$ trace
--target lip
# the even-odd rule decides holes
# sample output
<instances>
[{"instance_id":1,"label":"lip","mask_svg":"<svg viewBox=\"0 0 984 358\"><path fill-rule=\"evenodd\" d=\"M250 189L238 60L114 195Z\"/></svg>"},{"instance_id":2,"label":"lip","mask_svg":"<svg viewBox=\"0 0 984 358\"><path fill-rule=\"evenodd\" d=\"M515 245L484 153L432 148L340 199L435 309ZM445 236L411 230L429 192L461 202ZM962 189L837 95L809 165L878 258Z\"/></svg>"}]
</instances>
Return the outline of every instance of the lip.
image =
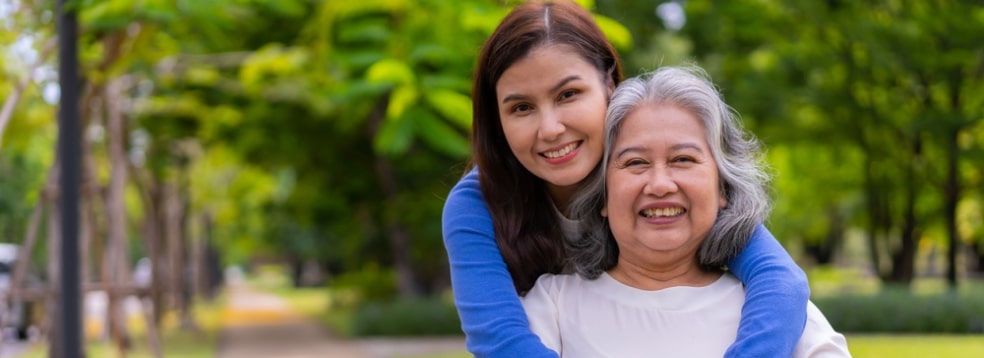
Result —
<instances>
[{"instance_id":1,"label":"lip","mask_svg":"<svg viewBox=\"0 0 984 358\"><path fill-rule=\"evenodd\" d=\"M575 158L579 153L583 146L583 141L572 141L574 142L569 142L562 145L556 146L540 152L538 153L540 157L550 164L554 164L554 165L567 163ZM544 153L552 151L556 151L568 146L572 144L576 144L576 147L569 153L565 155L560 157L554 158L547 157Z\"/></svg>"}]
</instances>

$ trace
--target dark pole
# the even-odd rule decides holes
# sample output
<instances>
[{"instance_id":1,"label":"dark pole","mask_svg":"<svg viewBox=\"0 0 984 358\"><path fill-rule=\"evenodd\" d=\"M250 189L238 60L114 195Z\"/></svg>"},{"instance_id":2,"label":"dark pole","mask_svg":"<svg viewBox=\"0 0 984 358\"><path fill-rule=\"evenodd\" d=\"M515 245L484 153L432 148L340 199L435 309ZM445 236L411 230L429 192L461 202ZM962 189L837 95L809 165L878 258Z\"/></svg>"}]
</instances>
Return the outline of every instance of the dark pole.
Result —
<instances>
[{"instance_id":1,"label":"dark pole","mask_svg":"<svg viewBox=\"0 0 984 358\"><path fill-rule=\"evenodd\" d=\"M58 114L59 131L58 144L58 154L61 159L60 193L61 239L60 289L58 294L60 319L55 325L59 333L55 335L59 341L58 350L61 358L77 358L82 356L81 345L81 329L79 259L79 247L78 240L80 208L79 204L81 169L81 143L79 113L79 89L77 43L77 21L75 8L66 8L66 0L58 0L58 21L60 102Z\"/></svg>"}]
</instances>

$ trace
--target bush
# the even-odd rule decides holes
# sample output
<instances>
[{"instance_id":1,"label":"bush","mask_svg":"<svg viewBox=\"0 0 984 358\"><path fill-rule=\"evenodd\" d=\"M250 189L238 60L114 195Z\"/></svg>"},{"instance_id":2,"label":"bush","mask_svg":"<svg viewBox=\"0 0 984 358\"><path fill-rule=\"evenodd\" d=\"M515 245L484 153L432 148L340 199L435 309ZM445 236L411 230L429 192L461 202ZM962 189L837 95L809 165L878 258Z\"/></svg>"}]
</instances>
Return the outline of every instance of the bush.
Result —
<instances>
[{"instance_id":1,"label":"bush","mask_svg":"<svg viewBox=\"0 0 984 358\"><path fill-rule=\"evenodd\" d=\"M374 264L368 264L360 270L343 273L332 280L330 286L337 299L332 301L332 305L338 307L347 307L361 301L381 301L397 296L395 273L392 268L382 268Z\"/></svg>"},{"instance_id":2,"label":"bush","mask_svg":"<svg viewBox=\"0 0 984 358\"><path fill-rule=\"evenodd\" d=\"M914 295L906 291L894 290L885 290L873 295L858 295L834 296L814 299L814 303L819 307L835 329L842 332L859 333L984 333L984 297L973 295L940 294L934 295Z\"/></svg>"},{"instance_id":3,"label":"bush","mask_svg":"<svg viewBox=\"0 0 984 358\"><path fill-rule=\"evenodd\" d=\"M461 334L460 323L456 310L453 304L437 297L428 298L406 298L387 301L370 302L362 305L358 308L352 317L352 331L357 336L401 336L444 335Z\"/></svg>"}]
</instances>

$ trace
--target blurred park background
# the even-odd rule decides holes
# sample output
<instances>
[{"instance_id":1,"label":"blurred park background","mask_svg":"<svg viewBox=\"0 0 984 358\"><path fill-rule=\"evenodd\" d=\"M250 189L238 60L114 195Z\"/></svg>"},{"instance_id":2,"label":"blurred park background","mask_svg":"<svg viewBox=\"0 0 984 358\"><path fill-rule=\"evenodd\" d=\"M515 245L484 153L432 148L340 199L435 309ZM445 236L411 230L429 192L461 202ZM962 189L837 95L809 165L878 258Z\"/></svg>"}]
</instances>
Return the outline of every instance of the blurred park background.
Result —
<instances>
[{"instance_id":1,"label":"blurred park background","mask_svg":"<svg viewBox=\"0 0 984 358\"><path fill-rule=\"evenodd\" d=\"M77 0L82 88L83 167L81 220L82 274L87 301L100 299L99 317L86 316L85 333L92 356L215 357L229 322L270 320L270 314L231 314L226 271L251 290L273 295L344 342L369 337L460 336L442 242L440 216L445 196L468 166L472 71L478 49L515 1L469 0ZM852 352L859 357L948 357L984 355L984 2L945 0L773 0L582 0L623 56L627 77L664 65L692 62L705 67L744 122L765 144L774 177L775 208L767 225L810 276L813 298L837 330L847 333ZM55 0L0 0L0 243L0 283L4 346L28 338L24 356L45 356L51 283L57 270L58 201L56 144L58 89ZM456 351L427 356L466 357L461 344Z\"/></svg>"}]
</instances>

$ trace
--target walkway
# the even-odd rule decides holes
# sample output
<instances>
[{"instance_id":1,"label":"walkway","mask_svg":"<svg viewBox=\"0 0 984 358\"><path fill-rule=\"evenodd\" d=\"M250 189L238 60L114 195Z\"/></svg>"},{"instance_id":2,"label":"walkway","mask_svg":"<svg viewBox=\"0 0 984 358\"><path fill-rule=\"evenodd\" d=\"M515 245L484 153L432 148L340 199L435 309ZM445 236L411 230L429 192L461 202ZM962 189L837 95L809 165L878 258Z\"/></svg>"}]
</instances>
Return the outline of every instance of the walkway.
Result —
<instances>
[{"instance_id":1,"label":"walkway","mask_svg":"<svg viewBox=\"0 0 984 358\"><path fill-rule=\"evenodd\" d=\"M218 340L217 358L264 358L269 357L292 358L324 357L341 358L391 358L410 355L419 357L434 354L462 351L464 347L463 338L420 339L416 338L347 340L333 334L320 325L292 311L288 304L275 295L257 291L241 283L230 282L228 303L223 318L223 327Z\"/></svg>"}]
</instances>

